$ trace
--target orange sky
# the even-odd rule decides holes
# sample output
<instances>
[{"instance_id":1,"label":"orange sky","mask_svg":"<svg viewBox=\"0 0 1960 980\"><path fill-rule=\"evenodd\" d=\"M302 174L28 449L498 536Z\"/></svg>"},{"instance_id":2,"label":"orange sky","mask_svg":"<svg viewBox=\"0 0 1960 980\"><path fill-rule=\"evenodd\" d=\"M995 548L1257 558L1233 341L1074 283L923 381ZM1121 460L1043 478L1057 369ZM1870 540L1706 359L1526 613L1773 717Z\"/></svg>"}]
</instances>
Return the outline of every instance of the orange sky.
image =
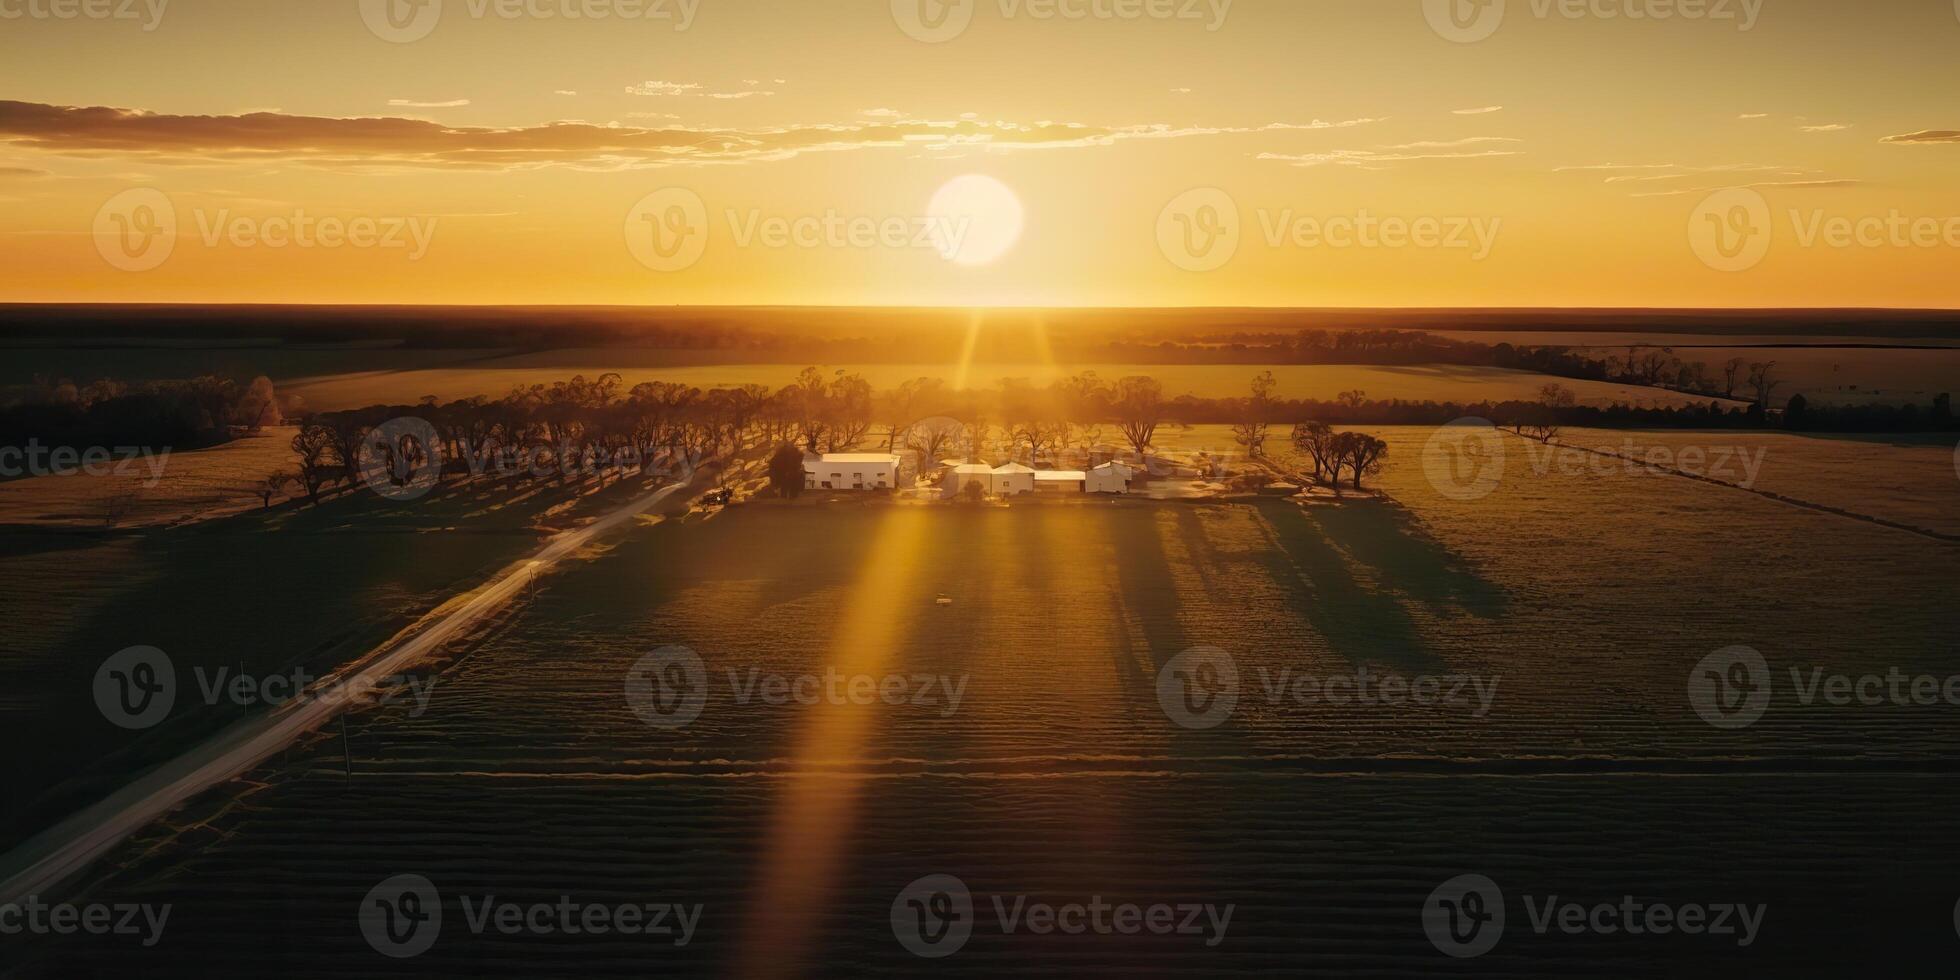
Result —
<instances>
[{"instance_id":1,"label":"orange sky","mask_svg":"<svg viewBox=\"0 0 1960 980\"><path fill-rule=\"evenodd\" d=\"M1483 8L1420 0L436 0L136 0L126 18L52 17L62 0L0 1L0 301L646 304L1517 306L1960 306L1960 14L1952 1L1710 0L1702 17L1674 0L1497 0Z\"/></svg>"}]
</instances>

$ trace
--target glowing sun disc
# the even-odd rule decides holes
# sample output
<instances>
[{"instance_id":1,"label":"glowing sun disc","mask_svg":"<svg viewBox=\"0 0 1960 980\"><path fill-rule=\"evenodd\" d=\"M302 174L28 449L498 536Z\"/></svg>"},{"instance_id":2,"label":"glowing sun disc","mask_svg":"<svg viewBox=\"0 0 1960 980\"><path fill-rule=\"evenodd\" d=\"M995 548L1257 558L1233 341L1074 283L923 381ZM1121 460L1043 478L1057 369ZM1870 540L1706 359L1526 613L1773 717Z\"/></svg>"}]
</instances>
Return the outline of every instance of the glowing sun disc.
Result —
<instances>
[{"instance_id":1,"label":"glowing sun disc","mask_svg":"<svg viewBox=\"0 0 1960 980\"><path fill-rule=\"evenodd\" d=\"M998 260L1018 242L1024 226L1024 211L1018 196L1001 181L985 175L965 175L947 182L933 196L928 211L933 226L934 240L943 256L957 265L982 266Z\"/></svg>"}]
</instances>

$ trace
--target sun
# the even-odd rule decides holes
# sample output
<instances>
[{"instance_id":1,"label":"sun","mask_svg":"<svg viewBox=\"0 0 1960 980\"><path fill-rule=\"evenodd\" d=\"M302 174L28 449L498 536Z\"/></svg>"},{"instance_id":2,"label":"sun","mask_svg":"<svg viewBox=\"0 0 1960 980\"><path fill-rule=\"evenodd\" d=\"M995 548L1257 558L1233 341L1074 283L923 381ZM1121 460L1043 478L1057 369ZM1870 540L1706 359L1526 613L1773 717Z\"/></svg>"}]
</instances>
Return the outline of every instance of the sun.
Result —
<instances>
[{"instance_id":1,"label":"sun","mask_svg":"<svg viewBox=\"0 0 1960 980\"><path fill-rule=\"evenodd\" d=\"M991 264L1011 250L1020 238L1024 223L1024 207L1015 192L996 178L983 175L964 175L948 181L933 196L928 211L933 224L934 239L944 257L958 265L979 266Z\"/></svg>"}]
</instances>

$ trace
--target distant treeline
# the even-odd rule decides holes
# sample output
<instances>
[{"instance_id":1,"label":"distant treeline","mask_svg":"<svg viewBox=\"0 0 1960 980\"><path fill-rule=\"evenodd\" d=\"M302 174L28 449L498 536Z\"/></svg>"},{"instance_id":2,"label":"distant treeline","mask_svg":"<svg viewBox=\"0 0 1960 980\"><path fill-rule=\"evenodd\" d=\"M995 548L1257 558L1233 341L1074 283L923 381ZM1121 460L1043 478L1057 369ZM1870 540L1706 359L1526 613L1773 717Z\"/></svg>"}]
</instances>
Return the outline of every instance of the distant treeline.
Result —
<instances>
[{"instance_id":1,"label":"distant treeline","mask_svg":"<svg viewBox=\"0 0 1960 980\"><path fill-rule=\"evenodd\" d=\"M281 421L276 393L270 380L262 377L245 386L228 379L205 377L182 382L127 383L104 379L84 385L40 378L12 403L0 407L0 446L25 446L35 442L46 447L180 449L223 443L240 429L254 429Z\"/></svg>"}]
</instances>

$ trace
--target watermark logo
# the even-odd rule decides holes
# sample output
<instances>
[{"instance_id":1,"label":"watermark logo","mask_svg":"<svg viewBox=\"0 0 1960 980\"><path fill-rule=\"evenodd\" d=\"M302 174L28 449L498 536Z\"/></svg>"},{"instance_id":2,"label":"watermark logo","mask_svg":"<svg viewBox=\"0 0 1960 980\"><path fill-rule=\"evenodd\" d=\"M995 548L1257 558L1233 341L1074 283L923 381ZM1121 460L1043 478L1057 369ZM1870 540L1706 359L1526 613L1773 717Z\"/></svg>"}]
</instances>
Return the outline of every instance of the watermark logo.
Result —
<instances>
[{"instance_id":1,"label":"watermark logo","mask_svg":"<svg viewBox=\"0 0 1960 980\"><path fill-rule=\"evenodd\" d=\"M892 15L899 28L910 37L925 43L941 43L955 39L965 32L972 22L978 0L891 0Z\"/></svg>"},{"instance_id":2,"label":"watermark logo","mask_svg":"<svg viewBox=\"0 0 1960 980\"><path fill-rule=\"evenodd\" d=\"M1226 192L1216 188L1198 188L1186 192L1171 200L1159 214L1156 225L1156 238L1160 251L1174 265L1189 272L1208 272L1223 267L1235 257L1241 244L1243 228L1237 202Z\"/></svg>"},{"instance_id":3,"label":"watermark logo","mask_svg":"<svg viewBox=\"0 0 1960 980\"><path fill-rule=\"evenodd\" d=\"M627 245L636 260L649 269L658 272L677 272L692 267L705 255L709 237L709 219L706 205L699 195L685 188L670 187L653 192L640 200L628 212L624 225Z\"/></svg>"},{"instance_id":4,"label":"watermark logo","mask_svg":"<svg viewBox=\"0 0 1960 980\"><path fill-rule=\"evenodd\" d=\"M1479 418L1463 418L1441 427L1426 442L1422 458L1425 477L1433 488L1447 499L1465 502L1480 500L1494 492L1502 482L1506 463L1506 453L1503 436L1492 422Z\"/></svg>"},{"instance_id":5,"label":"watermark logo","mask_svg":"<svg viewBox=\"0 0 1960 980\"><path fill-rule=\"evenodd\" d=\"M677 729L685 727L697 719L705 708L708 690L705 666L698 654L684 646L671 645L662 647L642 657L626 675L625 693L630 709L647 725L662 729Z\"/></svg>"},{"instance_id":6,"label":"watermark logo","mask_svg":"<svg viewBox=\"0 0 1960 980\"><path fill-rule=\"evenodd\" d=\"M1501 891L1491 878L1478 874L1464 874L1446 881L1431 892L1422 909L1423 928L1432 944L1443 953L1454 958L1475 958L1489 952L1502 938L1506 923L1505 902Z\"/></svg>"},{"instance_id":7,"label":"watermark logo","mask_svg":"<svg viewBox=\"0 0 1960 980\"><path fill-rule=\"evenodd\" d=\"M1772 216L1767 202L1761 194L1748 188L1732 188L1713 193L1701 201L1691 214L1688 232L1690 245L1697 257L1710 268L1722 272L1740 272L1755 268L1768 253L1773 237Z\"/></svg>"},{"instance_id":8,"label":"watermark logo","mask_svg":"<svg viewBox=\"0 0 1960 980\"><path fill-rule=\"evenodd\" d=\"M953 875L937 874L920 878L903 889L893 901L890 910L890 920L894 936L907 950L922 958L935 959L951 956L964 947L973 934L975 919L972 894L962 880Z\"/></svg>"},{"instance_id":9,"label":"watermark logo","mask_svg":"<svg viewBox=\"0 0 1960 980\"><path fill-rule=\"evenodd\" d=\"M161 649L147 646L137 646L122 650L106 659L94 675L93 692L98 708L107 721L125 729L140 730L152 727L166 718L175 702L176 682L173 662Z\"/></svg>"},{"instance_id":10,"label":"watermark logo","mask_svg":"<svg viewBox=\"0 0 1960 980\"><path fill-rule=\"evenodd\" d=\"M670 25L675 32L690 30L702 0L463 0L464 14L474 20L609 20L655 22ZM444 14L445 0L360 0L360 13L370 32L384 41L401 44L423 40L435 30Z\"/></svg>"},{"instance_id":11,"label":"watermark logo","mask_svg":"<svg viewBox=\"0 0 1960 980\"><path fill-rule=\"evenodd\" d=\"M1237 705L1240 681L1235 660L1223 650L1212 647L1196 647L1176 655L1160 670L1156 684L1157 699L1166 716L1177 725L1188 730L1209 730L1222 724L1231 716Z\"/></svg>"},{"instance_id":12,"label":"watermark logo","mask_svg":"<svg viewBox=\"0 0 1960 980\"><path fill-rule=\"evenodd\" d=\"M22 902L0 905L0 936L30 935L51 936L135 937L143 948L152 948L161 942L173 905L126 904L48 904L38 895L30 895Z\"/></svg>"},{"instance_id":13,"label":"watermark logo","mask_svg":"<svg viewBox=\"0 0 1960 980\"><path fill-rule=\"evenodd\" d=\"M1755 27L1765 0L1570 0L1528 0L1522 12L1537 20L1587 20L1643 22L1680 20L1733 24L1738 32L1748 32ZM1502 25L1507 11L1507 0L1423 0L1424 17L1435 34L1454 43L1476 43L1492 37Z\"/></svg>"},{"instance_id":14,"label":"watermark logo","mask_svg":"<svg viewBox=\"0 0 1960 980\"><path fill-rule=\"evenodd\" d=\"M1455 43L1473 43L1482 41L1493 35L1502 24L1506 10L1506 0L1423 0L1423 13L1433 31L1441 37Z\"/></svg>"},{"instance_id":15,"label":"watermark logo","mask_svg":"<svg viewBox=\"0 0 1960 980\"><path fill-rule=\"evenodd\" d=\"M427 952L439 938L443 924L443 911L440 895L429 878L416 874L402 874L387 879L370 890L362 900L358 916L359 928L369 945L384 956L397 959L413 958Z\"/></svg>"},{"instance_id":16,"label":"watermark logo","mask_svg":"<svg viewBox=\"0 0 1960 980\"><path fill-rule=\"evenodd\" d=\"M443 0L360 0L361 15L369 29L377 38L393 43L410 43L421 40L433 32L440 22L443 10Z\"/></svg>"},{"instance_id":17,"label":"watermark logo","mask_svg":"<svg viewBox=\"0 0 1960 980\"><path fill-rule=\"evenodd\" d=\"M492 894L473 896L465 894L458 897L462 926L472 935L576 937L614 935L655 937L682 948L692 942L703 916L704 906L665 902L598 903L577 901L571 895L560 895L553 901L526 904L503 900ZM443 898L429 878L416 874L401 874L385 880L366 895L359 911L359 928L373 949L393 959L411 959L432 949L444 929Z\"/></svg>"},{"instance_id":18,"label":"watermark logo","mask_svg":"<svg viewBox=\"0 0 1960 980\"><path fill-rule=\"evenodd\" d=\"M99 253L113 267L126 272L145 272L158 268L171 257L178 239L178 218L174 204L163 192L150 188L135 188L116 194L97 211L93 223L93 237Z\"/></svg>"},{"instance_id":19,"label":"watermark logo","mask_svg":"<svg viewBox=\"0 0 1960 980\"><path fill-rule=\"evenodd\" d=\"M361 478L370 490L387 499L398 502L410 502L424 497L439 484L442 470L442 439L435 426L420 417L402 416L383 423L368 431L363 440Z\"/></svg>"},{"instance_id":20,"label":"watermark logo","mask_svg":"<svg viewBox=\"0 0 1960 980\"><path fill-rule=\"evenodd\" d=\"M146 490L157 486L163 477L172 449L128 446L114 447L93 446L84 448L69 446L46 446L37 438L31 438L22 446L0 446L0 478L32 477L113 476L133 475L140 470L148 470L141 484Z\"/></svg>"},{"instance_id":21,"label":"watermark logo","mask_svg":"<svg viewBox=\"0 0 1960 980\"><path fill-rule=\"evenodd\" d=\"M140 22L143 33L153 32L159 27L171 0L0 0L0 20L58 20L131 21Z\"/></svg>"},{"instance_id":22,"label":"watermark logo","mask_svg":"<svg viewBox=\"0 0 1960 980\"><path fill-rule=\"evenodd\" d=\"M1212 949L1225 942L1236 907L1232 904L1116 901L1097 893L1082 900L1057 902L1035 899L1026 894L988 896L992 925L1005 937L1020 934L1067 936L1149 935L1191 937ZM965 946L981 921L970 889L956 876L940 874L920 878L900 892L891 905L890 918L894 935L909 952L929 960L949 957Z\"/></svg>"},{"instance_id":23,"label":"watermark logo","mask_svg":"<svg viewBox=\"0 0 1960 980\"><path fill-rule=\"evenodd\" d=\"M1761 653L1750 647L1737 645L1716 651L1703 658L1690 673L1687 687L1689 702L1697 714L1708 724L1719 729L1731 730L1745 728L1759 720L1767 710L1772 696L1771 671Z\"/></svg>"}]
</instances>

